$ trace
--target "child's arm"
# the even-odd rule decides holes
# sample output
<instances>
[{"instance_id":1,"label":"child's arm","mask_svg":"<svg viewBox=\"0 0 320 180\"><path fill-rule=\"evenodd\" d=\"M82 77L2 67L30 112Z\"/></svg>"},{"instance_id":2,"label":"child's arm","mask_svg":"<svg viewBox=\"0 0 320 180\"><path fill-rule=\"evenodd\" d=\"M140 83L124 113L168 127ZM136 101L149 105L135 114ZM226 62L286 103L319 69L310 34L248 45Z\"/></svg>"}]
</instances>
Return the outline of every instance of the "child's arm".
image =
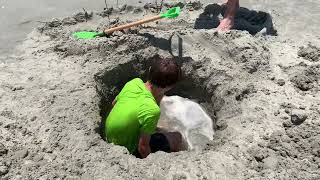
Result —
<instances>
[{"instance_id":1,"label":"child's arm","mask_svg":"<svg viewBox=\"0 0 320 180\"><path fill-rule=\"evenodd\" d=\"M112 105L113 107L116 103L117 102L115 98L112 103Z\"/></svg>"},{"instance_id":2,"label":"child's arm","mask_svg":"<svg viewBox=\"0 0 320 180\"><path fill-rule=\"evenodd\" d=\"M149 143L150 139L150 135L149 135L145 133L141 133L139 141L138 150L142 158L146 158L151 152L150 146Z\"/></svg>"}]
</instances>

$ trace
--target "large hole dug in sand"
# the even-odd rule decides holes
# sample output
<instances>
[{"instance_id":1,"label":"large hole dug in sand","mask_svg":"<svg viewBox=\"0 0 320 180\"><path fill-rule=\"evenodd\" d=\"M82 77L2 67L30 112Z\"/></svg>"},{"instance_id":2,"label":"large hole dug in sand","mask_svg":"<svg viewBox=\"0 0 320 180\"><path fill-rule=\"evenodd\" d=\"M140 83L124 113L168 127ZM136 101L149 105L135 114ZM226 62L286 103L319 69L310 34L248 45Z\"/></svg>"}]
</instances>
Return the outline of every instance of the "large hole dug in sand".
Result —
<instances>
[{"instance_id":1,"label":"large hole dug in sand","mask_svg":"<svg viewBox=\"0 0 320 180\"><path fill-rule=\"evenodd\" d=\"M186 147L191 150L195 149L198 150L202 149L207 143L209 141L213 139L216 118L215 117L215 111L212 105L211 98L213 95L204 89L192 73L187 75L177 85L177 86L167 93L161 103L161 116L158 125L165 126L167 131L178 131L183 135ZM111 103L125 84L127 82L134 78L139 77L145 81L146 79L146 71L149 67L154 57L150 57L146 59L133 58L134 59L126 63L118 65L111 69L107 69L95 76L97 83L97 88L98 92L101 96L101 101L100 105L101 111L101 121L100 132L103 138L104 136L104 123L106 118L112 107ZM189 58L184 58L180 61L194 61Z\"/></svg>"}]
</instances>

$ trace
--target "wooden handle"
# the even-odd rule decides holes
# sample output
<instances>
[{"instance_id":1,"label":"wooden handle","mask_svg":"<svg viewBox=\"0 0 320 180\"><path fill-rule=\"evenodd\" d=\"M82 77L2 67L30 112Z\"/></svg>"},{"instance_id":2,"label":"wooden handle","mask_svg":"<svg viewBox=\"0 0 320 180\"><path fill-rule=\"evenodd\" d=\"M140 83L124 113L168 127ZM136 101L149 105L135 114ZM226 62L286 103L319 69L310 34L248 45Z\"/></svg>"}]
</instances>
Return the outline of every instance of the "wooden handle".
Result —
<instances>
[{"instance_id":1,"label":"wooden handle","mask_svg":"<svg viewBox=\"0 0 320 180\"><path fill-rule=\"evenodd\" d=\"M146 23L158 20L162 18L160 15L156 15L158 16L155 16L144 19L134 22L118 26L119 27L109 28L111 29L106 29L105 28L104 33L108 35L109 34L113 33L113 32L129 28L131 27L140 25Z\"/></svg>"}]
</instances>

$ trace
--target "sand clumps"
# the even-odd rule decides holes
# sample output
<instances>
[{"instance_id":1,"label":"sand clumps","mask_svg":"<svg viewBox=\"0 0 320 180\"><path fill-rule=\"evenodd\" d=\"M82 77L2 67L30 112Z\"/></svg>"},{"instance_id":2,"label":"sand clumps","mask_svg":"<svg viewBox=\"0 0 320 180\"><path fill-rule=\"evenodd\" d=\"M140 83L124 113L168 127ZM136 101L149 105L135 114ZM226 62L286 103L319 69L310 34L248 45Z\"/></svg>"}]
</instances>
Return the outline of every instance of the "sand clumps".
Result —
<instances>
[{"instance_id":1,"label":"sand clumps","mask_svg":"<svg viewBox=\"0 0 320 180\"><path fill-rule=\"evenodd\" d=\"M320 48L317 47L310 44L308 46L304 47L300 47L300 48L298 52L298 56L310 61L314 62L318 62L320 59Z\"/></svg>"},{"instance_id":2,"label":"sand clumps","mask_svg":"<svg viewBox=\"0 0 320 180\"><path fill-rule=\"evenodd\" d=\"M307 91L311 90L312 91L318 91L319 87L320 69L320 65L308 65L302 62L298 65L288 68L288 70L290 74L291 77L290 78L291 82L300 90L303 91Z\"/></svg>"}]
</instances>

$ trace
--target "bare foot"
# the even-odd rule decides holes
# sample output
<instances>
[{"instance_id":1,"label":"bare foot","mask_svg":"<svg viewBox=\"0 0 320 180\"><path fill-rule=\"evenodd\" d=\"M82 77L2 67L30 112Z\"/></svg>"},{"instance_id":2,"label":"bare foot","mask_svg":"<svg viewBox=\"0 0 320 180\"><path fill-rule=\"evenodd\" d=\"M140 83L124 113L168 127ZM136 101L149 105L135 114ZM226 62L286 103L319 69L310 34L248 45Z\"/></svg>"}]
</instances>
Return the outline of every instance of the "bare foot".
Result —
<instances>
[{"instance_id":1,"label":"bare foot","mask_svg":"<svg viewBox=\"0 0 320 180\"><path fill-rule=\"evenodd\" d=\"M231 29L233 27L234 23L234 17L227 17L222 20L221 21L218 27L216 28L220 31L227 31Z\"/></svg>"},{"instance_id":2,"label":"bare foot","mask_svg":"<svg viewBox=\"0 0 320 180\"><path fill-rule=\"evenodd\" d=\"M217 29L220 31L227 31L231 29L234 25L234 19L236 12L239 7L239 0L227 0L225 6L226 4L227 8L226 11L224 15L224 19L220 22L220 24Z\"/></svg>"}]
</instances>

